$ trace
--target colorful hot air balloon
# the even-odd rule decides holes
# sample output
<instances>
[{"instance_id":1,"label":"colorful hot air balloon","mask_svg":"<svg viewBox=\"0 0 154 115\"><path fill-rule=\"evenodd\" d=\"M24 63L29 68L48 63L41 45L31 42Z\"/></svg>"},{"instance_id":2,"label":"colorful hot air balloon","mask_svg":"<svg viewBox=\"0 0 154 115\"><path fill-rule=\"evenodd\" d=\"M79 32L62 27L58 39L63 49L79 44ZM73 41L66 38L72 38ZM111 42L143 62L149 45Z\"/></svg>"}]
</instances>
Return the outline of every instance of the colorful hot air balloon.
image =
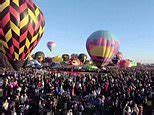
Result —
<instances>
[{"instance_id":1,"label":"colorful hot air balloon","mask_svg":"<svg viewBox=\"0 0 154 115\"><path fill-rule=\"evenodd\" d=\"M82 61L81 63L80 60L76 58L72 58L74 59L70 59L68 63L70 66L81 66L82 65Z\"/></svg>"},{"instance_id":2,"label":"colorful hot air balloon","mask_svg":"<svg viewBox=\"0 0 154 115\"><path fill-rule=\"evenodd\" d=\"M93 61L91 60L86 60L85 65L93 65Z\"/></svg>"},{"instance_id":3,"label":"colorful hot air balloon","mask_svg":"<svg viewBox=\"0 0 154 115\"><path fill-rule=\"evenodd\" d=\"M93 65L87 65L85 68L90 71L93 71L98 69L98 67Z\"/></svg>"},{"instance_id":4,"label":"colorful hot air balloon","mask_svg":"<svg viewBox=\"0 0 154 115\"><path fill-rule=\"evenodd\" d=\"M63 62L63 58L60 56L57 56L53 57L52 61L56 63L59 63Z\"/></svg>"},{"instance_id":5,"label":"colorful hot air balloon","mask_svg":"<svg viewBox=\"0 0 154 115\"><path fill-rule=\"evenodd\" d=\"M39 51L35 53L35 58L34 59L38 61L40 64L45 58L45 54L41 51Z\"/></svg>"},{"instance_id":6,"label":"colorful hot air balloon","mask_svg":"<svg viewBox=\"0 0 154 115\"><path fill-rule=\"evenodd\" d=\"M101 66L106 64L109 63L115 54L117 54L117 53L119 49L119 43L111 33L107 31L106 31L101 30L97 31L91 34L88 38L86 43L86 47L89 54L94 63L99 67L101 67Z\"/></svg>"},{"instance_id":7,"label":"colorful hot air balloon","mask_svg":"<svg viewBox=\"0 0 154 115\"><path fill-rule=\"evenodd\" d=\"M120 68L126 68L131 67L131 62L130 61L126 59L127 60L121 60L118 65Z\"/></svg>"},{"instance_id":8,"label":"colorful hot air balloon","mask_svg":"<svg viewBox=\"0 0 154 115\"><path fill-rule=\"evenodd\" d=\"M133 61L131 61L131 67L136 67L138 65L137 62Z\"/></svg>"},{"instance_id":9,"label":"colorful hot air balloon","mask_svg":"<svg viewBox=\"0 0 154 115\"><path fill-rule=\"evenodd\" d=\"M44 32L44 28L45 22L44 17L41 11L32 1L33 0L2 0L0 3L0 42L1 40L3 44L8 58L11 62L15 61L24 61L29 55L31 51L35 48L38 43Z\"/></svg>"},{"instance_id":10,"label":"colorful hot air balloon","mask_svg":"<svg viewBox=\"0 0 154 115\"><path fill-rule=\"evenodd\" d=\"M87 55L82 53L80 55L79 53L78 59L83 63L85 63L87 59Z\"/></svg>"},{"instance_id":11,"label":"colorful hot air balloon","mask_svg":"<svg viewBox=\"0 0 154 115\"><path fill-rule=\"evenodd\" d=\"M69 55L68 54L64 54L62 55L63 61L68 61L69 59Z\"/></svg>"},{"instance_id":12,"label":"colorful hot air balloon","mask_svg":"<svg viewBox=\"0 0 154 115\"><path fill-rule=\"evenodd\" d=\"M55 49L56 45L56 43L54 42L49 42L48 41L47 46L51 52Z\"/></svg>"},{"instance_id":13,"label":"colorful hot air balloon","mask_svg":"<svg viewBox=\"0 0 154 115\"><path fill-rule=\"evenodd\" d=\"M71 59L77 59L78 58L78 54L71 54Z\"/></svg>"}]
</instances>

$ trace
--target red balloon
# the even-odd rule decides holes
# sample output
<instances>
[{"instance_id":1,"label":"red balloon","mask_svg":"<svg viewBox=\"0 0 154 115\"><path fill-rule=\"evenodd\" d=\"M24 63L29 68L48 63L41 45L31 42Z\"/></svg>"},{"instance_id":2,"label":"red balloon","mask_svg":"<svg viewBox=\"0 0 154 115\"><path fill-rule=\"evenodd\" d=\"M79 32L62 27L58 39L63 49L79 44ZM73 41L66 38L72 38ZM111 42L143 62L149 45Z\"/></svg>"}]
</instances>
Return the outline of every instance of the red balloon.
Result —
<instances>
[{"instance_id":1,"label":"red balloon","mask_svg":"<svg viewBox=\"0 0 154 115\"><path fill-rule=\"evenodd\" d=\"M121 60L118 65L119 65L120 68L126 68L131 67L131 62L128 60Z\"/></svg>"}]
</instances>

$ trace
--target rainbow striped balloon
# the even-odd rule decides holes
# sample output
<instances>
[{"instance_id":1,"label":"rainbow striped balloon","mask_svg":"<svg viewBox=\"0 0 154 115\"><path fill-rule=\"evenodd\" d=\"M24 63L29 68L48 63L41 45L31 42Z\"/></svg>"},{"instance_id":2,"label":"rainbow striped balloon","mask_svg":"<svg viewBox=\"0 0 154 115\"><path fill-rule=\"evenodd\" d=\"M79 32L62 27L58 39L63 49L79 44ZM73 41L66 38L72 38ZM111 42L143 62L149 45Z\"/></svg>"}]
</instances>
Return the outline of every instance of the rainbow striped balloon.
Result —
<instances>
[{"instance_id":1,"label":"rainbow striped balloon","mask_svg":"<svg viewBox=\"0 0 154 115\"><path fill-rule=\"evenodd\" d=\"M86 43L86 47L89 54L91 58L96 65L100 67L101 66L106 64L109 63L115 54L117 54L117 53L119 49L119 43L111 33L107 31L102 30L98 30L100 31L97 31L91 34L88 38Z\"/></svg>"},{"instance_id":2,"label":"rainbow striped balloon","mask_svg":"<svg viewBox=\"0 0 154 115\"><path fill-rule=\"evenodd\" d=\"M13 60L14 61L19 60L21 61L26 59L29 55L31 51L35 48L38 43L44 32L44 30L45 20L43 15L39 8L31 1L33 0L1 0L0 5L0 40L3 44L6 52L6 54L9 60Z\"/></svg>"}]
</instances>

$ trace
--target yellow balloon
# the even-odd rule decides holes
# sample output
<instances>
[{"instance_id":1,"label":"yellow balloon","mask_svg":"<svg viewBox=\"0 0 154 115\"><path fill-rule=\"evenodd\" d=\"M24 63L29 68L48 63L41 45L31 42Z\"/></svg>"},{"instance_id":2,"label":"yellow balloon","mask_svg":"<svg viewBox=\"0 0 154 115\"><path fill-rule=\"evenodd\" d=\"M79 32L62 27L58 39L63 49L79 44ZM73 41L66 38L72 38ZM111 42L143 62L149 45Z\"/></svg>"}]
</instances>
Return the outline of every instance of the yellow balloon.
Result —
<instances>
[{"instance_id":1,"label":"yellow balloon","mask_svg":"<svg viewBox=\"0 0 154 115\"><path fill-rule=\"evenodd\" d=\"M60 56L56 56L51 60L56 63L59 63L63 62L63 58Z\"/></svg>"}]
</instances>

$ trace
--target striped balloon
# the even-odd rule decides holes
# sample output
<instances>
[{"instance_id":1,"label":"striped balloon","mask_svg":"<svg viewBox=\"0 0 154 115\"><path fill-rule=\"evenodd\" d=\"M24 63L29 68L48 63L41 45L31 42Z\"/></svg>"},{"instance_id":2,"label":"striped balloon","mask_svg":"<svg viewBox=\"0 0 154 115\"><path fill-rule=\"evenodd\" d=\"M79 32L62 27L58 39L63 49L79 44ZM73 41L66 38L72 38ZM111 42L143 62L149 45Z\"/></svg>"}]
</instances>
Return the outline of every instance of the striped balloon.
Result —
<instances>
[{"instance_id":1,"label":"striped balloon","mask_svg":"<svg viewBox=\"0 0 154 115\"><path fill-rule=\"evenodd\" d=\"M33 0L2 0L0 3L0 41L3 43L8 59L16 61L16 60L20 60L21 61L26 59L29 55L31 51L35 48L38 43L44 32L44 28L45 22L44 17L42 13L38 7L31 1Z\"/></svg>"},{"instance_id":2,"label":"striped balloon","mask_svg":"<svg viewBox=\"0 0 154 115\"><path fill-rule=\"evenodd\" d=\"M114 55L117 54L117 53L119 49L119 43L111 33L107 31L100 30L98 31L97 31L91 34L88 38L86 43L86 47L89 54L94 63L98 66L105 65L105 64L110 62Z\"/></svg>"}]
</instances>

